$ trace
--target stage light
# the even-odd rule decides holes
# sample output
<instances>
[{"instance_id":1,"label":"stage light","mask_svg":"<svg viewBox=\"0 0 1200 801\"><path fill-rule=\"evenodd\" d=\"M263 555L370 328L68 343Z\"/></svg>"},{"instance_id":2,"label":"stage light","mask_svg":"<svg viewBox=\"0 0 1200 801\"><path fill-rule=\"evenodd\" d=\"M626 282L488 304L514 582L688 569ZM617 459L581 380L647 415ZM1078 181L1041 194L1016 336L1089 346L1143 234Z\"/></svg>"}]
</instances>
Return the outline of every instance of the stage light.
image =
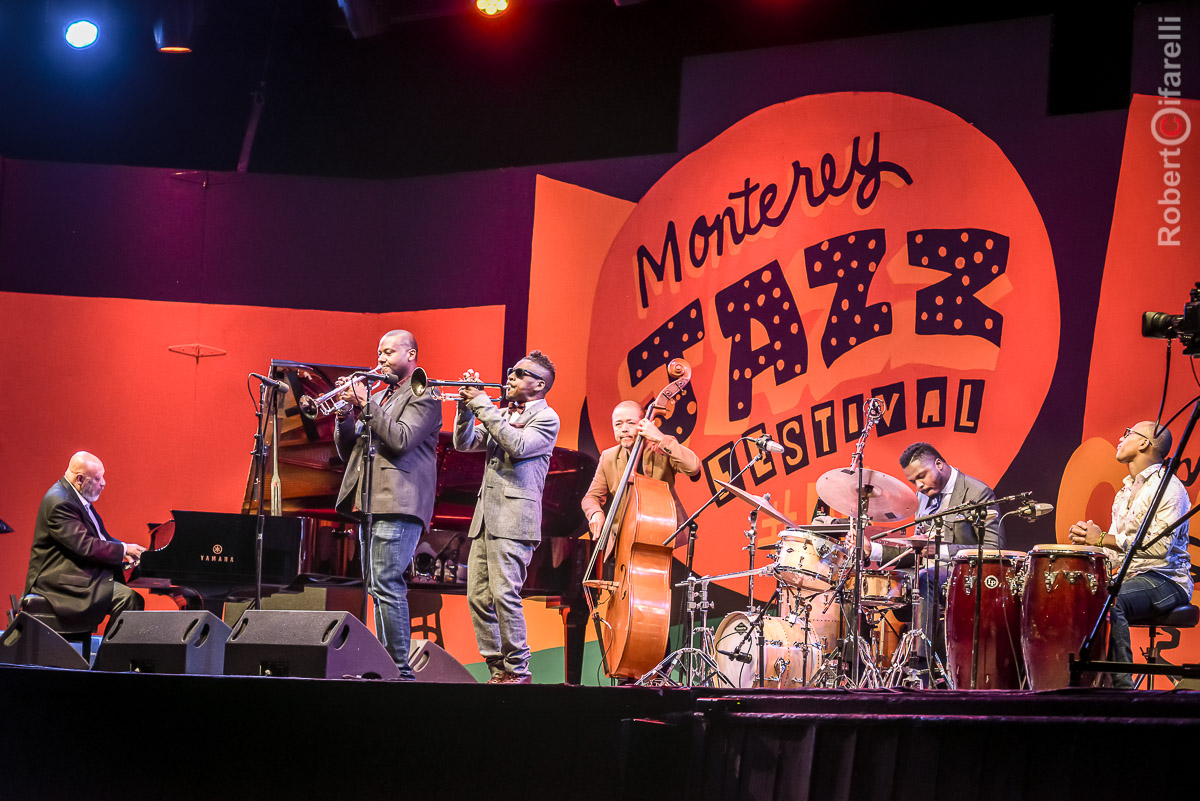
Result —
<instances>
[{"instance_id":1,"label":"stage light","mask_svg":"<svg viewBox=\"0 0 1200 801\"><path fill-rule=\"evenodd\" d=\"M508 10L509 5L508 0L476 0L475 5L477 10L484 15L493 17L502 14Z\"/></svg>"},{"instance_id":2,"label":"stage light","mask_svg":"<svg viewBox=\"0 0 1200 801\"><path fill-rule=\"evenodd\" d=\"M93 21L81 19L70 22L65 28L64 37L67 43L74 48L81 49L89 47L97 41L99 34L99 28Z\"/></svg>"},{"instance_id":3,"label":"stage light","mask_svg":"<svg viewBox=\"0 0 1200 801\"><path fill-rule=\"evenodd\" d=\"M196 10L194 0L172 0L160 4L154 23L154 34L158 51L164 53L192 53L190 42L196 19Z\"/></svg>"}]
</instances>

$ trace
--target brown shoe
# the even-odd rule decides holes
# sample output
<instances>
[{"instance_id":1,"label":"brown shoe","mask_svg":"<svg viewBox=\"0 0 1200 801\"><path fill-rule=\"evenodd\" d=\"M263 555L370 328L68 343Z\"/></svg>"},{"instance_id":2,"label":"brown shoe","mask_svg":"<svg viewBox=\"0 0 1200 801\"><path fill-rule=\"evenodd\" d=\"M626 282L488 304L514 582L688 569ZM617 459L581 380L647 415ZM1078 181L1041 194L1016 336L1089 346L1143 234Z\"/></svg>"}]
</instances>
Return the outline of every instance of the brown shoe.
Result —
<instances>
[{"instance_id":1,"label":"brown shoe","mask_svg":"<svg viewBox=\"0 0 1200 801\"><path fill-rule=\"evenodd\" d=\"M509 683L511 677L515 675L504 671L493 675L485 684L500 684Z\"/></svg>"},{"instance_id":2,"label":"brown shoe","mask_svg":"<svg viewBox=\"0 0 1200 801\"><path fill-rule=\"evenodd\" d=\"M518 684L532 684L532 678L530 674L521 674L509 673L510 679L505 683Z\"/></svg>"}]
</instances>

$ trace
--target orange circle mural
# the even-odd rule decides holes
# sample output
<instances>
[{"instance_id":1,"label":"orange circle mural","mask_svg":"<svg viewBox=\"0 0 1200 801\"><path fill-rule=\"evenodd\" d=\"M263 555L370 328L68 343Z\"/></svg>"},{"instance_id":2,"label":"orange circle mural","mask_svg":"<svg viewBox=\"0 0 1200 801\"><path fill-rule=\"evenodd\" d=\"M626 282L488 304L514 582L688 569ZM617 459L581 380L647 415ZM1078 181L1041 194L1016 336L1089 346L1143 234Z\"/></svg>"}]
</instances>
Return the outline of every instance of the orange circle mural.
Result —
<instances>
[{"instance_id":1,"label":"orange circle mural","mask_svg":"<svg viewBox=\"0 0 1200 801\"><path fill-rule=\"evenodd\" d=\"M865 466L903 477L896 458L910 441L929 440L961 469L994 484L1017 453L1045 397L1057 356L1059 319L1055 267L1044 223L1022 179L998 147L971 125L941 107L888 93L841 93L801 98L752 114L676 165L639 202L610 248L598 283L587 370L589 416L601 448L611 445L609 412L622 398L647 402L666 382L665 364L682 356L694 367L691 386L664 426L699 455L705 468L701 480L676 485L688 511L698 508L724 478L745 466L758 449L738 438L768 435L785 449L754 465L739 481L753 494L770 493L773 504L798 524L809 521L817 498L813 486L822 472L848 466L862 428L864 399L882 397L885 414L866 446ZM748 503L727 498L701 515L695 568L709 575L744 569ZM758 538L772 539L784 524L759 521Z\"/></svg>"}]
</instances>

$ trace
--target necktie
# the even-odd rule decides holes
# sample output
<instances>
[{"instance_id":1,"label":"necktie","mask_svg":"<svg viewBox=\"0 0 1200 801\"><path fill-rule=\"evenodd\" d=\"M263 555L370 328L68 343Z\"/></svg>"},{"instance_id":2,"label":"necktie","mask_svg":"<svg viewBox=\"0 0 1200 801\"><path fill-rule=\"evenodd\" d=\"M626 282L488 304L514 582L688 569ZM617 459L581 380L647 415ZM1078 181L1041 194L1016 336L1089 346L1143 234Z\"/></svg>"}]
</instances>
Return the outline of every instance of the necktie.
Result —
<instances>
[{"instance_id":1,"label":"necktie","mask_svg":"<svg viewBox=\"0 0 1200 801\"><path fill-rule=\"evenodd\" d=\"M939 510L942 500L942 495L940 494L931 498L924 514L927 516L934 514Z\"/></svg>"},{"instance_id":2,"label":"necktie","mask_svg":"<svg viewBox=\"0 0 1200 801\"><path fill-rule=\"evenodd\" d=\"M109 539L97 516L94 512L91 504L85 501L84 506L89 516L96 528L99 538L106 541Z\"/></svg>"}]
</instances>

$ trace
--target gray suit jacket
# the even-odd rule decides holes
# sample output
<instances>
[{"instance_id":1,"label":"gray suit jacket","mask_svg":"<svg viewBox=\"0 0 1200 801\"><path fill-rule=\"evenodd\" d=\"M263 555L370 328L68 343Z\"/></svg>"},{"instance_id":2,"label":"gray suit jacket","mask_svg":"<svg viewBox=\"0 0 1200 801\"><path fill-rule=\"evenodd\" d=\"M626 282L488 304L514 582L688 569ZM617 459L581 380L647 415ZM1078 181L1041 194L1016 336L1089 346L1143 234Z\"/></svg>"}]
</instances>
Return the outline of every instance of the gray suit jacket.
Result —
<instances>
[{"instance_id":1,"label":"gray suit jacket","mask_svg":"<svg viewBox=\"0 0 1200 801\"><path fill-rule=\"evenodd\" d=\"M429 392L418 398L412 393L410 383L405 381L397 387L385 404L379 405L384 393L378 392L371 396L371 427L376 448L372 479L372 513L384 515L406 514L421 520L428 530L433 511L436 488L436 448L442 421L441 402ZM362 422L348 415L335 426L334 441L339 457L347 462L336 506L344 514L355 516L360 502L363 457Z\"/></svg>"},{"instance_id":2,"label":"gray suit jacket","mask_svg":"<svg viewBox=\"0 0 1200 801\"><path fill-rule=\"evenodd\" d=\"M508 415L496 407L482 394L468 403L469 409L459 406L454 431L454 447L461 451L486 449L485 471L469 533L470 538L478 537L484 527L495 537L537 542L541 539L542 494L552 452L557 439L560 423L557 413L547 405L541 403L535 408L527 408L514 424L508 423Z\"/></svg>"},{"instance_id":3,"label":"gray suit jacket","mask_svg":"<svg viewBox=\"0 0 1200 801\"><path fill-rule=\"evenodd\" d=\"M946 510L963 504L994 500L996 496L993 490L980 480L959 471L954 487L948 500L942 503L941 510ZM943 526L943 542L951 556L963 549L977 547L978 543L975 537L974 530L968 521L962 520ZM993 505L987 508L997 513L996 518L984 524L984 548L999 549L1004 548L1004 533L1000 521L999 507ZM891 560L901 553L901 549L891 546L884 546L883 558L885 562ZM898 566L908 566L913 563L911 557L901 561Z\"/></svg>"},{"instance_id":4,"label":"gray suit jacket","mask_svg":"<svg viewBox=\"0 0 1200 801\"><path fill-rule=\"evenodd\" d=\"M101 537L103 522L93 506L100 529L92 521L73 487L62 477L44 496L37 515L24 593L35 592L45 597L56 615L67 625L78 626L79 631L94 629L112 607L113 586L120 571L125 550L124 544Z\"/></svg>"}]
</instances>

